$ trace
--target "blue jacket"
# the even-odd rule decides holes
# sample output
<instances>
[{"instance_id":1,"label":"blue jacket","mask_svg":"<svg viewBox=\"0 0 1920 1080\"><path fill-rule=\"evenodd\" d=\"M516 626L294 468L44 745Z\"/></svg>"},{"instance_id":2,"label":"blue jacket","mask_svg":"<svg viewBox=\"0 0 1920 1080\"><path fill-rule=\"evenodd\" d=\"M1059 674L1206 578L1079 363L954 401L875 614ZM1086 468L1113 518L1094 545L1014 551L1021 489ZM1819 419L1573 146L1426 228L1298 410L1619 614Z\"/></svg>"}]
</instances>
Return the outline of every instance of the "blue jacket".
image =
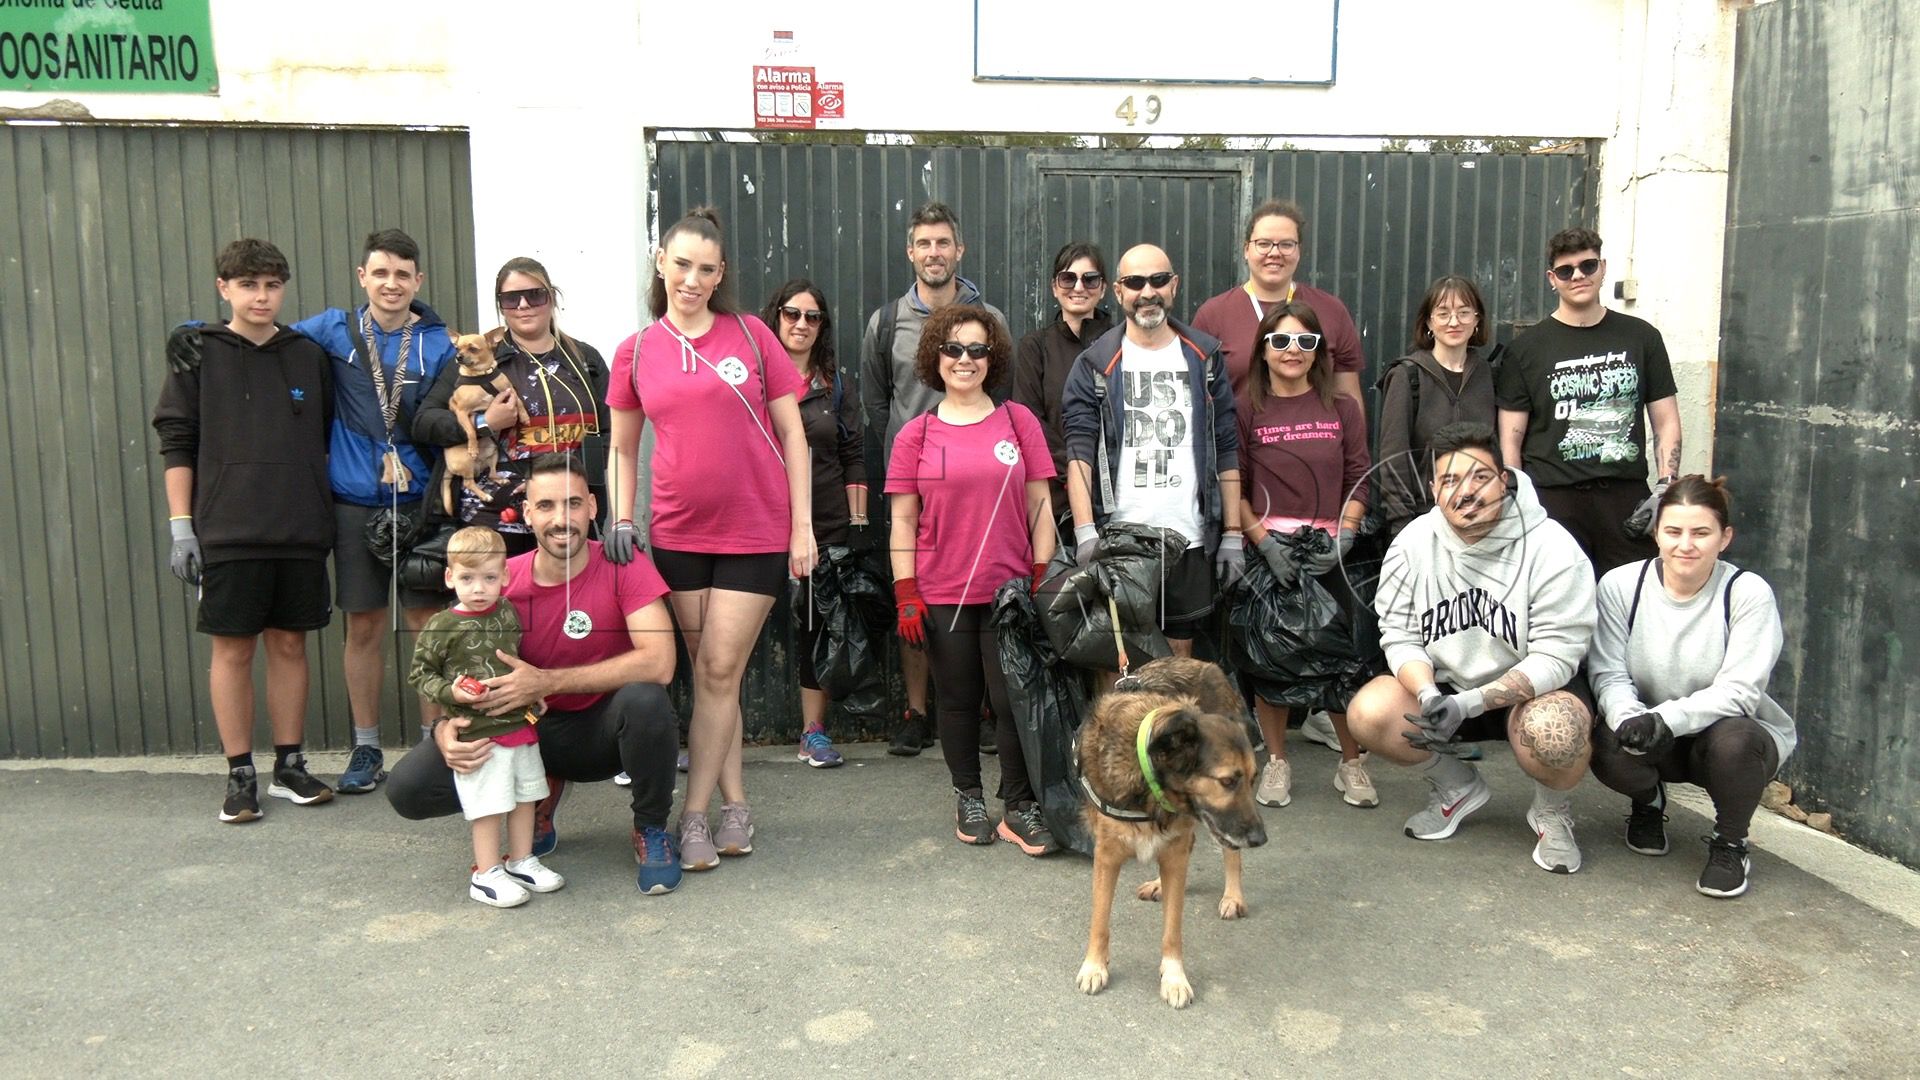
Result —
<instances>
[{"instance_id":1,"label":"blue jacket","mask_svg":"<svg viewBox=\"0 0 1920 1080\"><path fill-rule=\"evenodd\" d=\"M364 306L351 312L332 308L291 327L317 342L332 360L335 398L335 417L330 435L329 478L335 500L363 506L383 506L396 498L390 486L380 483L381 461L389 441L372 377L364 362L365 341L359 330ZM410 436L413 414L455 351L443 320L428 306L416 300L411 309L420 317L413 324L413 340L401 378L404 388L390 441L413 478L411 488L396 497L403 504L424 498L439 449L415 446ZM373 333L386 371L391 378L404 331L385 332L373 323Z\"/></svg>"},{"instance_id":2,"label":"blue jacket","mask_svg":"<svg viewBox=\"0 0 1920 1080\"><path fill-rule=\"evenodd\" d=\"M1122 321L1093 341L1075 360L1062 390L1062 419L1069 461L1085 461L1094 470L1093 499L1095 522L1103 525L1112 511L1104 504L1103 490L1118 482L1124 424L1123 395L1117 390L1127 323ZM1193 432L1213 431L1213 438L1194 439L1201 517L1205 527L1204 543L1209 552L1217 548L1224 518L1219 472L1238 469L1238 437L1231 386L1217 339L1169 318L1188 364L1194 404ZM1104 441L1109 474L1103 481L1099 474L1099 442Z\"/></svg>"}]
</instances>

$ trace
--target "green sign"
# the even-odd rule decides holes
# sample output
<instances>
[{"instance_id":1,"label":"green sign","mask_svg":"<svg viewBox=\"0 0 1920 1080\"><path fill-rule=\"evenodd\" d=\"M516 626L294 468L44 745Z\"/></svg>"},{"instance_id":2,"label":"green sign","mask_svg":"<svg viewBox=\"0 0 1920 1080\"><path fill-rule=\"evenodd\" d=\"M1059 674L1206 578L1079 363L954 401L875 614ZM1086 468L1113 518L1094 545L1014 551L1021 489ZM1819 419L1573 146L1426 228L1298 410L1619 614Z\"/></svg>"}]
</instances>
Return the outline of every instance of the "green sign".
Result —
<instances>
[{"instance_id":1,"label":"green sign","mask_svg":"<svg viewBox=\"0 0 1920 1080\"><path fill-rule=\"evenodd\" d=\"M0 0L0 90L147 93L218 93L218 85L208 0Z\"/></svg>"}]
</instances>

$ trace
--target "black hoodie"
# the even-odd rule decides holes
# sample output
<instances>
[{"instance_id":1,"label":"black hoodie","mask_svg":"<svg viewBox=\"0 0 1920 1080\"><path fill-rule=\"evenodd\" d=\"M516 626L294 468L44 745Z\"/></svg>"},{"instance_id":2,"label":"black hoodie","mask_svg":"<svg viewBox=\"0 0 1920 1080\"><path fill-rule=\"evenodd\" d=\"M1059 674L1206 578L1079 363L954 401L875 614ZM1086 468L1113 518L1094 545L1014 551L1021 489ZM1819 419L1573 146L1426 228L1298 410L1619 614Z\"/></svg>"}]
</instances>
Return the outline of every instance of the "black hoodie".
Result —
<instances>
[{"instance_id":1,"label":"black hoodie","mask_svg":"<svg viewBox=\"0 0 1920 1080\"><path fill-rule=\"evenodd\" d=\"M327 461L333 405L330 359L312 339L281 326L266 344L257 346L220 324L202 328L202 361L195 370L168 374L152 419L166 468L192 468L194 527L206 564L243 559L325 558L334 546L335 533Z\"/></svg>"},{"instance_id":2,"label":"black hoodie","mask_svg":"<svg viewBox=\"0 0 1920 1080\"><path fill-rule=\"evenodd\" d=\"M1381 401L1377 422L1377 497L1382 516L1396 530L1433 505L1428 485L1433 471L1425 453L1435 433L1449 424L1461 421L1497 425L1493 373L1484 349L1469 346L1463 373L1459 376L1442 368L1429 349L1417 349L1395 361L1380 378Z\"/></svg>"}]
</instances>

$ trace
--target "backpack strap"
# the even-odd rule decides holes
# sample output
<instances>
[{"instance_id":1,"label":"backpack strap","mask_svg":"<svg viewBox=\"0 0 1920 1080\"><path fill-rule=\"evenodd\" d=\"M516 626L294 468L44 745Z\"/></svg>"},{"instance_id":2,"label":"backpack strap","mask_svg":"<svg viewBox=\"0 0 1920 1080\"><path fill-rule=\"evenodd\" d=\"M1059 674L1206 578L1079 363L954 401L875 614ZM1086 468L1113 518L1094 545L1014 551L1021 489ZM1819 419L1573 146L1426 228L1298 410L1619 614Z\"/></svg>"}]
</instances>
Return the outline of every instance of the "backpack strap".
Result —
<instances>
[{"instance_id":1,"label":"backpack strap","mask_svg":"<svg viewBox=\"0 0 1920 1080\"><path fill-rule=\"evenodd\" d=\"M746 339L756 358L756 373L759 378L763 402L763 411L767 412L770 420L770 392L767 384L765 362L761 349L746 323L743 315L736 313L736 318L740 331Z\"/></svg>"},{"instance_id":2,"label":"backpack strap","mask_svg":"<svg viewBox=\"0 0 1920 1080\"><path fill-rule=\"evenodd\" d=\"M1634 625L1644 586L1645 579L1654 566L1657 560L1649 559L1643 562L1642 570L1638 576L1626 621L1626 631L1629 638Z\"/></svg>"},{"instance_id":3,"label":"backpack strap","mask_svg":"<svg viewBox=\"0 0 1920 1080\"><path fill-rule=\"evenodd\" d=\"M1122 344L1104 367L1097 366L1093 367L1093 378L1099 427L1099 436L1096 452L1101 505L1110 516L1114 512L1115 502L1106 435L1108 412L1104 404L1107 392L1107 376L1119 363L1124 345Z\"/></svg>"},{"instance_id":4,"label":"backpack strap","mask_svg":"<svg viewBox=\"0 0 1920 1080\"><path fill-rule=\"evenodd\" d=\"M1730 642L1731 628L1731 594L1735 582L1747 572L1743 569L1736 568L1729 576L1723 590L1723 617L1725 640Z\"/></svg>"}]
</instances>

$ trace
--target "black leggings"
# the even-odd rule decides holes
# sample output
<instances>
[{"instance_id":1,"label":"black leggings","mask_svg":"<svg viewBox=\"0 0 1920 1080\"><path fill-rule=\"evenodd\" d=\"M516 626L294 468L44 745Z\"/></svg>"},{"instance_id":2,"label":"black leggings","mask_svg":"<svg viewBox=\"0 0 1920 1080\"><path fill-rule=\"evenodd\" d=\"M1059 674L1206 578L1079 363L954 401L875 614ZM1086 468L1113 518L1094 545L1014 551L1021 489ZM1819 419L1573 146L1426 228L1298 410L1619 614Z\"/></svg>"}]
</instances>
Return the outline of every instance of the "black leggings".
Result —
<instances>
[{"instance_id":1,"label":"black leggings","mask_svg":"<svg viewBox=\"0 0 1920 1080\"><path fill-rule=\"evenodd\" d=\"M1715 807L1715 830L1723 839L1744 840L1767 783L1772 779L1780 764L1777 743L1754 718L1742 716L1721 719L1697 734L1677 738L1667 754L1659 758L1631 754L1622 749L1613 730L1603 720L1595 722L1590 770L1603 784L1641 803L1653 801L1658 783L1691 783L1706 789Z\"/></svg>"},{"instance_id":2,"label":"black leggings","mask_svg":"<svg viewBox=\"0 0 1920 1080\"><path fill-rule=\"evenodd\" d=\"M1035 801L1000 664L996 634L990 624L991 604L930 605L926 616L929 662L937 699L936 718L938 735L954 788L964 792L981 792L980 724L982 703L990 701L996 721L996 737L1001 773L998 797L1011 805Z\"/></svg>"}]
</instances>

